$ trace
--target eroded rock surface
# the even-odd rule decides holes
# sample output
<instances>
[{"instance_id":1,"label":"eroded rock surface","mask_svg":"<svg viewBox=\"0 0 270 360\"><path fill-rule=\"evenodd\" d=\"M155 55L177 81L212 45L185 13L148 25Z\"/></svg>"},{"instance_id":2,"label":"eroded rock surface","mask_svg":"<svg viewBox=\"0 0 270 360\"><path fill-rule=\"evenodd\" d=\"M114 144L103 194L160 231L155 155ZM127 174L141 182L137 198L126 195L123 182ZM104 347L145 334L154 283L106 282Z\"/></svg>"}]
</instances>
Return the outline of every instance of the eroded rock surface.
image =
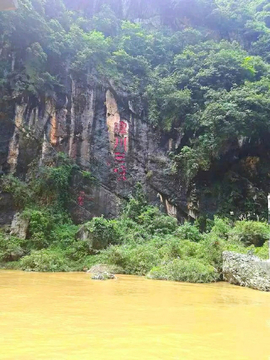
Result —
<instances>
[{"instance_id":1,"label":"eroded rock surface","mask_svg":"<svg viewBox=\"0 0 270 360\"><path fill-rule=\"evenodd\" d=\"M264 261L255 256L240 254L227 251L223 253L223 272L224 280L232 284L243 286L264 291L270 291L270 261Z\"/></svg>"},{"instance_id":2,"label":"eroded rock surface","mask_svg":"<svg viewBox=\"0 0 270 360\"><path fill-rule=\"evenodd\" d=\"M120 200L128 197L137 182L142 183L151 203L159 206L162 202L164 210L170 215L180 218L189 215L186 189L180 177L173 175L171 171L172 165L168 153L180 144L181 137L178 133L166 134L159 130L152 127L144 116L141 105L130 99L123 94L117 94L110 86L98 87L87 79L82 83L72 79L66 89L66 94L59 96L55 99L44 98L34 102L22 99L20 103L14 103L14 122L16 126L5 128L0 126L0 137L5 139L0 149L2 155L0 161L0 170L4 173L11 173L23 179L27 177L29 167L34 161L40 165L49 163L52 156L57 152L63 152L70 156L83 170L90 171L98 184L87 189L78 187L75 178L74 185L73 204L70 210L75 222L80 223L85 222L95 216L114 217L118 215ZM2 198L0 198L0 219L2 206ZM23 129L28 129L27 134Z\"/></svg>"},{"instance_id":3,"label":"eroded rock surface","mask_svg":"<svg viewBox=\"0 0 270 360\"><path fill-rule=\"evenodd\" d=\"M29 225L29 219L24 218L20 213L16 213L12 221L10 232L10 234L15 236L23 240L25 240L27 236L27 233Z\"/></svg>"}]
</instances>

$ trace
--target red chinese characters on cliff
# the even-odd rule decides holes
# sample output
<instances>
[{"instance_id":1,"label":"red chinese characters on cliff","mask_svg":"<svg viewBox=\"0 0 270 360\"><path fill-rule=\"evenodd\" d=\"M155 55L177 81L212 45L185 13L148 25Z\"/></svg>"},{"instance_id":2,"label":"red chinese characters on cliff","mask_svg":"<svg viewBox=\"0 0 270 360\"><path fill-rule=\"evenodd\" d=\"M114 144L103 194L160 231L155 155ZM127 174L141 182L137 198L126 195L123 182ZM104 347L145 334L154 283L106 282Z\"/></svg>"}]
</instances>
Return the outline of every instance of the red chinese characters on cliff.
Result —
<instances>
[{"instance_id":1,"label":"red chinese characters on cliff","mask_svg":"<svg viewBox=\"0 0 270 360\"><path fill-rule=\"evenodd\" d=\"M84 191L80 191L78 196L77 199L77 205L81 206L79 207L84 207L86 200L89 202L90 201L94 201L94 199L88 196Z\"/></svg>"},{"instance_id":2,"label":"red chinese characters on cliff","mask_svg":"<svg viewBox=\"0 0 270 360\"><path fill-rule=\"evenodd\" d=\"M126 181L126 174L127 170L126 165L126 154L128 150L128 123L125 121L121 120L118 124L117 121L114 125L114 133L115 137L114 150L114 155L115 165L114 172L118 174L118 176L117 180L120 181Z\"/></svg>"},{"instance_id":3,"label":"red chinese characters on cliff","mask_svg":"<svg viewBox=\"0 0 270 360\"><path fill-rule=\"evenodd\" d=\"M85 192L81 191L79 194L77 201L78 205L82 207L84 205L85 197Z\"/></svg>"}]
</instances>

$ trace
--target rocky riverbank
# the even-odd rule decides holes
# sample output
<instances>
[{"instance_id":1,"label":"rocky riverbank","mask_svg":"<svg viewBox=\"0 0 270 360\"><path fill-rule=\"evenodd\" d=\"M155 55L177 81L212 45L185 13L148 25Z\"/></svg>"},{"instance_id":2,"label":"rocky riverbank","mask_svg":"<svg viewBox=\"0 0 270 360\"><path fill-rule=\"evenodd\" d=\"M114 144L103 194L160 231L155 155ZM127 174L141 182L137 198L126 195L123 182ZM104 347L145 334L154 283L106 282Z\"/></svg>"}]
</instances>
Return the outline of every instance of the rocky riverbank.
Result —
<instances>
[{"instance_id":1,"label":"rocky riverbank","mask_svg":"<svg viewBox=\"0 0 270 360\"><path fill-rule=\"evenodd\" d=\"M232 284L243 286L264 291L270 291L270 261L264 261L255 256L251 255L238 254L233 252L225 251L223 254L223 274L224 280Z\"/></svg>"}]
</instances>

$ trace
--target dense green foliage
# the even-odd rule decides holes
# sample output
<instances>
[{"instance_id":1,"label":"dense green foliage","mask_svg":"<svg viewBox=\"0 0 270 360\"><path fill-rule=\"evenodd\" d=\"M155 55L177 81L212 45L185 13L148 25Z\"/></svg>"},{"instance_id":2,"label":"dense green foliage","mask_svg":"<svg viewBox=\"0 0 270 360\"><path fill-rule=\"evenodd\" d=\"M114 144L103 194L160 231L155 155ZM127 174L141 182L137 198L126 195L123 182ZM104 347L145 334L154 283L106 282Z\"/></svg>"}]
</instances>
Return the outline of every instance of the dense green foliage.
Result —
<instances>
[{"instance_id":1,"label":"dense green foliage","mask_svg":"<svg viewBox=\"0 0 270 360\"><path fill-rule=\"evenodd\" d=\"M163 280L172 280L177 281L199 283L204 283L213 282L217 280L219 276L214 267L210 265L206 265L198 260L194 259L188 261L184 260L175 259L168 264L153 268L150 272L148 276L149 278Z\"/></svg>"},{"instance_id":2,"label":"dense green foliage","mask_svg":"<svg viewBox=\"0 0 270 360\"><path fill-rule=\"evenodd\" d=\"M269 112L270 105L269 74L270 14L268 0L159 0L133 1L126 10L121 0L101 0L76 4L67 0L20 0L18 11L0 13L0 108L5 114L11 111L15 101L29 97L32 102L45 96L57 99L65 96L70 77L82 81L86 78L97 84L113 89L122 99L131 101L143 118L154 126L161 128L174 140L181 136L182 142L170 153L174 164L170 172L184 178L191 192L195 190L202 209L208 212L228 215L233 211L236 218L240 215L265 218L266 196L269 186L269 137L270 133ZM142 18L141 25L132 20ZM157 21L156 14L160 14Z\"/></svg>"},{"instance_id":3,"label":"dense green foliage","mask_svg":"<svg viewBox=\"0 0 270 360\"><path fill-rule=\"evenodd\" d=\"M43 206L49 206L64 210L67 206L70 199L70 195L72 175L79 173L83 178L83 171L76 165L63 153L56 153L50 164L45 164L42 166L37 166L37 164L33 163L28 173L28 177L27 181L22 181L12 175L3 176L0 180L0 185L2 190L13 195L16 206L20 209L25 209L26 207Z\"/></svg>"},{"instance_id":4,"label":"dense green foliage","mask_svg":"<svg viewBox=\"0 0 270 360\"><path fill-rule=\"evenodd\" d=\"M85 270L96 264L106 264L117 268L119 272L127 274L148 275L149 278L193 282L211 282L221 279L222 267L222 252L226 250L255 254L264 259L268 256L267 240L270 235L270 228L267 224L253 221L239 221L235 223L217 217L210 221L206 232L200 232L197 224L186 223L179 226L176 220L160 213L157 208L149 206L137 198L131 198L120 217L113 220L107 220L103 218L94 218L84 226L89 232L88 238L80 241L76 236L80 228L67 221L61 224L59 216L53 219L49 211L43 212L36 210L31 211L29 230L26 240L21 240L0 231L0 263L7 268L17 268L30 271L80 271ZM89 246L93 239L105 249L93 251ZM129 214L135 202L138 214L137 218L131 218Z\"/></svg>"}]
</instances>

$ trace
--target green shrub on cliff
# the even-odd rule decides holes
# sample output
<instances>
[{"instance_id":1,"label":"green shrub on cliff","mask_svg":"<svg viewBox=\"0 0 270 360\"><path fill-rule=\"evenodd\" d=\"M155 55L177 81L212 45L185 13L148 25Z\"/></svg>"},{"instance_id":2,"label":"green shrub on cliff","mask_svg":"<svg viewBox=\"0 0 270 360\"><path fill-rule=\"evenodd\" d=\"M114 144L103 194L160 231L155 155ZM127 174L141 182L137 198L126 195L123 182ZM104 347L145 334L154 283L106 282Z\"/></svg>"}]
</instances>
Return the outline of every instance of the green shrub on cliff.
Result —
<instances>
[{"instance_id":1,"label":"green shrub on cliff","mask_svg":"<svg viewBox=\"0 0 270 360\"><path fill-rule=\"evenodd\" d=\"M5 175L7 176L3 176L0 180L0 187L2 191L12 194L12 195L14 202L18 209L24 209L24 207L31 203L33 194L31 189L26 182L24 182L20 180L12 175Z\"/></svg>"},{"instance_id":2,"label":"green shrub on cliff","mask_svg":"<svg viewBox=\"0 0 270 360\"><path fill-rule=\"evenodd\" d=\"M175 232L176 236L184 240L189 240L195 242L202 240L202 235L197 227L188 222L186 222L181 226L177 227L177 228Z\"/></svg>"},{"instance_id":3,"label":"green shrub on cliff","mask_svg":"<svg viewBox=\"0 0 270 360\"><path fill-rule=\"evenodd\" d=\"M58 246L61 248L66 249L73 245L73 244L75 240L75 236L78 230L78 226L73 224L69 219L68 219L66 223L61 224L61 223L59 219L55 220L60 222L57 226L54 226L54 228L51 234L52 242L53 245Z\"/></svg>"},{"instance_id":4,"label":"green shrub on cliff","mask_svg":"<svg viewBox=\"0 0 270 360\"><path fill-rule=\"evenodd\" d=\"M23 247L24 243L24 241L13 236L9 236L0 231L0 263L4 263L16 261L23 257L26 253Z\"/></svg>"},{"instance_id":5,"label":"green shrub on cliff","mask_svg":"<svg viewBox=\"0 0 270 360\"><path fill-rule=\"evenodd\" d=\"M65 248L75 240L75 234L78 228L77 226L73 224L66 212L55 209L51 207L41 207L37 208L28 208L23 212L23 216L29 219L29 225L26 245L29 250L33 249L38 250L48 247L53 244L57 244Z\"/></svg>"},{"instance_id":6,"label":"green shrub on cliff","mask_svg":"<svg viewBox=\"0 0 270 360\"><path fill-rule=\"evenodd\" d=\"M234 238L244 243L245 246L254 245L255 247L259 247L262 246L265 242L266 241L270 239L270 226L266 223L255 221L237 221L235 224L234 228L230 231L230 237Z\"/></svg>"},{"instance_id":7,"label":"green shrub on cliff","mask_svg":"<svg viewBox=\"0 0 270 360\"><path fill-rule=\"evenodd\" d=\"M29 218L29 230L28 228L29 235L29 239L28 243L30 248L39 250L45 248L49 246L51 241L51 237L54 225L53 217L51 213L44 209L42 210L28 210L24 212L24 216Z\"/></svg>"},{"instance_id":8,"label":"green shrub on cliff","mask_svg":"<svg viewBox=\"0 0 270 360\"><path fill-rule=\"evenodd\" d=\"M67 260L81 262L83 263L85 258L89 256L90 255L89 246L87 242L85 241L73 241L73 243L69 244L69 245L64 252L65 255L64 255Z\"/></svg>"},{"instance_id":9,"label":"green shrub on cliff","mask_svg":"<svg viewBox=\"0 0 270 360\"><path fill-rule=\"evenodd\" d=\"M162 214L158 208L153 206L149 206L145 208L145 210L138 217L135 221L136 221L144 228L147 233L152 235L156 235L160 234L161 235L172 234L177 228L177 220L164 214Z\"/></svg>"},{"instance_id":10,"label":"green shrub on cliff","mask_svg":"<svg viewBox=\"0 0 270 360\"><path fill-rule=\"evenodd\" d=\"M141 224L139 224L133 220L128 218L125 215L124 217L114 220L113 219L115 230L117 233L116 244L132 244L135 246L149 240L151 236L150 235Z\"/></svg>"},{"instance_id":11,"label":"green shrub on cliff","mask_svg":"<svg viewBox=\"0 0 270 360\"><path fill-rule=\"evenodd\" d=\"M108 220L103 217L94 217L93 219L84 225L84 227L88 232L89 239L88 240L94 243L102 245L101 246L101 248L110 244L114 244L118 243L119 239L118 228L114 225L117 223L113 220Z\"/></svg>"}]
</instances>

